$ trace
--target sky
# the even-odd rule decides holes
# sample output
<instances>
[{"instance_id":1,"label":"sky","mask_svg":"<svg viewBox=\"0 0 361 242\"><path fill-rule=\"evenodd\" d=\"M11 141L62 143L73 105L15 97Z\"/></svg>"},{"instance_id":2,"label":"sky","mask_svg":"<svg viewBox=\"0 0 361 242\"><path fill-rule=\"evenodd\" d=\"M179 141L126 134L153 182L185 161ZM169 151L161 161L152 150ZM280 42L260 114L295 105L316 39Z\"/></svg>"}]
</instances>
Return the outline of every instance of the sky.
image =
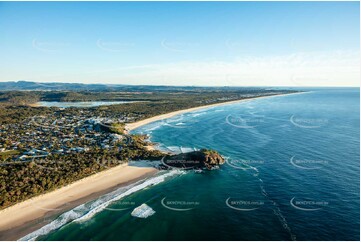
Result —
<instances>
[{"instance_id":1,"label":"sky","mask_svg":"<svg viewBox=\"0 0 361 242\"><path fill-rule=\"evenodd\" d=\"M360 2L0 2L0 81L11 81L24 80L40 82L81 82L85 83L167 85L220 86L360 86Z\"/></svg>"}]
</instances>

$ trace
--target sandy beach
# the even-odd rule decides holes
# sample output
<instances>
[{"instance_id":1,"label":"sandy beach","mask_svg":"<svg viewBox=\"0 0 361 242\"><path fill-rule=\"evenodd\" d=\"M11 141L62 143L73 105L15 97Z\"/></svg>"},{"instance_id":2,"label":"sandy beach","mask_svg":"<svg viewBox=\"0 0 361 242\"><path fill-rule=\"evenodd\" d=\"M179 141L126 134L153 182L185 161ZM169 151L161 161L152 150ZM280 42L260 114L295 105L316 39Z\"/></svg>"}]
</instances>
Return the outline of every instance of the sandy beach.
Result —
<instances>
[{"instance_id":1,"label":"sandy beach","mask_svg":"<svg viewBox=\"0 0 361 242\"><path fill-rule=\"evenodd\" d=\"M85 202L90 201L117 188L150 176L156 173L158 169L146 167L136 167L125 164L98 173L75 182L69 185L54 191L30 199L0 211L0 240L11 240L18 239L48 223L55 216L60 214ZM273 97L271 96L265 96L225 102L181 110L157 116L126 125L126 130L130 131L152 122L172 117L176 115L199 110L201 109L242 102L252 100L250 99ZM154 149L150 145L147 149Z\"/></svg>"},{"instance_id":2,"label":"sandy beach","mask_svg":"<svg viewBox=\"0 0 361 242\"><path fill-rule=\"evenodd\" d=\"M115 189L145 178L157 173L157 169L148 167L135 167L124 164L90 176L59 189L33 198L20 203L0 211L0 240L12 240L20 238L51 221L51 218L85 202L95 199L100 196L106 194Z\"/></svg>"},{"instance_id":3,"label":"sandy beach","mask_svg":"<svg viewBox=\"0 0 361 242\"><path fill-rule=\"evenodd\" d=\"M201 106L187 109L180 110L164 114L159 115L132 123L126 124L125 128L127 131L131 131L144 125L157 121L165 119L170 118L177 115L195 111L203 109L208 108L226 105L243 102L255 99L267 98L276 96L280 96L296 94L297 93L292 93L288 94L285 94L275 95L256 97L248 98L239 100L227 101L225 102Z\"/></svg>"}]
</instances>

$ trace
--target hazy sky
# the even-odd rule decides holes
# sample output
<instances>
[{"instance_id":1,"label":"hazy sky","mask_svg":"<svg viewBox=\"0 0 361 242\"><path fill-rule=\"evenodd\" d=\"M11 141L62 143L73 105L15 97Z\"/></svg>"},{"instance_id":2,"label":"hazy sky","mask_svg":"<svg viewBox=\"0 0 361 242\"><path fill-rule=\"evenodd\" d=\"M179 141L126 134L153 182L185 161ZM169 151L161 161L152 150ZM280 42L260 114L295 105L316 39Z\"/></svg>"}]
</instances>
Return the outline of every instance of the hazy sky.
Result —
<instances>
[{"instance_id":1,"label":"hazy sky","mask_svg":"<svg viewBox=\"0 0 361 242\"><path fill-rule=\"evenodd\" d=\"M359 86L360 80L360 7L358 2L209 2L159 2L155 3L133 2L77 2L50 2L0 2L0 81L25 80L47 82L72 82L138 84L244 86Z\"/></svg>"}]
</instances>

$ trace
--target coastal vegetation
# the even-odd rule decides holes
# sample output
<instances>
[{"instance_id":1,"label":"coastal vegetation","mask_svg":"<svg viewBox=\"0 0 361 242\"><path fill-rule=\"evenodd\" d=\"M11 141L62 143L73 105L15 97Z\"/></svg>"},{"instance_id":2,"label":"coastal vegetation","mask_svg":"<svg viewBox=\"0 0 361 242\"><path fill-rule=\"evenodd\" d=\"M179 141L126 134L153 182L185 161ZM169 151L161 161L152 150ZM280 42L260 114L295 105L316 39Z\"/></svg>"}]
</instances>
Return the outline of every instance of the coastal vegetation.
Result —
<instances>
[{"instance_id":1,"label":"coastal vegetation","mask_svg":"<svg viewBox=\"0 0 361 242\"><path fill-rule=\"evenodd\" d=\"M257 97L284 94L294 92L290 90L273 90L257 88L211 88L128 86L122 88L117 87L110 91L96 91L92 85L89 92L81 85L81 91L58 90L46 91L42 90L34 91L0 91L0 210L16 203L61 187L101 171L132 160L160 160L166 156L166 162L181 160L179 166L188 168L184 161L193 160L198 162L197 168L203 167L211 169L223 163L223 159L216 151L206 150L197 151L177 156L170 156L157 150L148 149L150 143L145 135L129 135L125 129L125 124L134 122L165 113L211 104ZM85 108L81 107L60 108L54 107L39 107L31 105L39 101L106 101L140 101L138 102ZM24 83L19 83L26 86L34 84Z\"/></svg>"},{"instance_id":2,"label":"coastal vegetation","mask_svg":"<svg viewBox=\"0 0 361 242\"><path fill-rule=\"evenodd\" d=\"M116 148L110 149L101 149L97 148L87 152L73 153L65 155L57 154L52 154L44 158L25 161L11 161L11 159L5 159L0 164L0 209L2 209L35 196L51 191L93 174L132 160L143 159L160 159L164 154L157 150L150 150L143 148L150 144L146 140L146 136L135 135L129 136L128 143L121 143Z\"/></svg>"},{"instance_id":3,"label":"coastal vegetation","mask_svg":"<svg viewBox=\"0 0 361 242\"><path fill-rule=\"evenodd\" d=\"M160 92L151 91L143 92L89 92L85 91L81 92L59 91L54 92L44 91L14 91L0 92L0 124L6 123L17 122L36 115L45 115L59 109L54 107L37 107L32 105L39 101L56 101L60 102L67 101L75 102L82 101L140 101L138 102L86 108L93 112L94 116L111 116L116 113L120 113L124 116L133 116L135 121L170 112L189 108L235 100L240 100L255 97L277 95L295 92L291 90L272 90L255 88L233 89L228 90L210 88L202 91L196 91L197 89L190 91L184 91ZM72 114L77 114L84 108L67 108L67 113Z\"/></svg>"},{"instance_id":4,"label":"coastal vegetation","mask_svg":"<svg viewBox=\"0 0 361 242\"><path fill-rule=\"evenodd\" d=\"M123 123L113 123L110 128L111 132L117 133L119 134L123 134L125 131L125 124Z\"/></svg>"}]
</instances>

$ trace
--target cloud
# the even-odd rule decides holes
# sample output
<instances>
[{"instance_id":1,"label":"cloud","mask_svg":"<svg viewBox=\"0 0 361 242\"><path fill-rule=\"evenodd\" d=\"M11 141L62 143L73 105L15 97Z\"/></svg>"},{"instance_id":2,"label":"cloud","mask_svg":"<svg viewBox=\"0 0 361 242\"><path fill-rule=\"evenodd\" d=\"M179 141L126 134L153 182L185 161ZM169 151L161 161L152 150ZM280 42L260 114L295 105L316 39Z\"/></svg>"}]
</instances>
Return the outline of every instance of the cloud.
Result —
<instances>
[{"instance_id":1,"label":"cloud","mask_svg":"<svg viewBox=\"0 0 361 242\"><path fill-rule=\"evenodd\" d=\"M359 86L360 76L360 55L358 51L334 51L332 52L320 52L298 53L280 56L258 57L241 57L231 61L194 61L160 64L153 64L137 66L125 66L99 70L95 70L85 73L75 73L57 77L50 79L49 77L39 78L34 77L31 79L42 81L54 81L71 82L83 81L91 83L145 84L148 85L186 85L209 86Z\"/></svg>"},{"instance_id":2,"label":"cloud","mask_svg":"<svg viewBox=\"0 0 361 242\"><path fill-rule=\"evenodd\" d=\"M337 51L333 52L298 53L284 56L266 57L243 57L231 62L214 61L210 62L185 62L140 66L136 66L110 70L102 73L108 75L118 73L117 77L112 80L121 82L137 84L191 85L242 86L358 86L360 78L360 58L359 53L348 51Z\"/></svg>"}]
</instances>

